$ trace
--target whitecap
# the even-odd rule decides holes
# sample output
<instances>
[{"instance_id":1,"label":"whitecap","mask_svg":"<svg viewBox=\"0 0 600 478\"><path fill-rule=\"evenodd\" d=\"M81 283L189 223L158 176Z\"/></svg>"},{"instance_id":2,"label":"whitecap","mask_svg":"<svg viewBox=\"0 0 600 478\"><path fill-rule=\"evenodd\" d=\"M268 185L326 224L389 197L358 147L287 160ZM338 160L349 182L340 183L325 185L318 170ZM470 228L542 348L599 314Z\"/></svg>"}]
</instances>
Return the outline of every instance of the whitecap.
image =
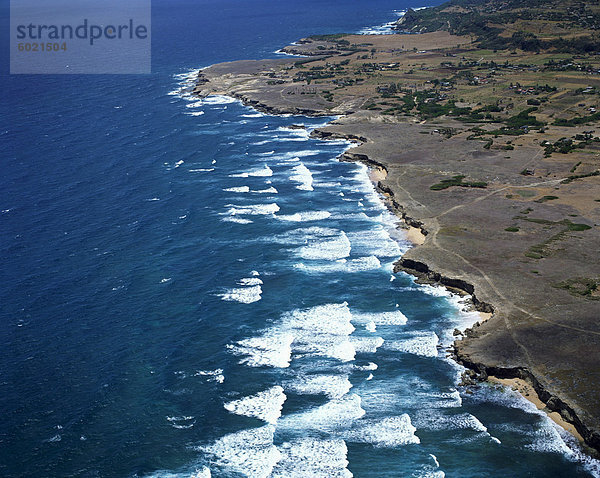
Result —
<instances>
[{"instance_id":1,"label":"whitecap","mask_svg":"<svg viewBox=\"0 0 600 478\"><path fill-rule=\"evenodd\" d=\"M355 336L351 336L350 341L354 348L357 353L376 353L377 349L384 344L384 339L381 337L373 337Z\"/></svg>"},{"instance_id":2,"label":"whitecap","mask_svg":"<svg viewBox=\"0 0 600 478\"><path fill-rule=\"evenodd\" d=\"M376 326L401 325L406 325L408 318L399 310L393 310L395 311L382 312L366 313L352 312L353 317L352 322L360 324L372 324Z\"/></svg>"},{"instance_id":3,"label":"whitecap","mask_svg":"<svg viewBox=\"0 0 600 478\"><path fill-rule=\"evenodd\" d=\"M236 301L241 303L248 304L261 300L262 289L259 284L254 286L238 288L233 288L222 294L219 296L225 301Z\"/></svg>"},{"instance_id":4,"label":"whitecap","mask_svg":"<svg viewBox=\"0 0 600 478\"><path fill-rule=\"evenodd\" d=\"M293 335L289 333L276 331L267 331L263 335L238 341L236 344L227 346L234 354L245 356L240 363L253 367L259 367L263 366L284 368L289 366L291 359L291 345L294 339Z\"/></svg>"},{"instance_id":5,"label":"whitecap","mask_svg":"<svg viewBox=\"0 0 600 478\"><path fill-rule=\"evenodd\" d=\"M281 454L273 443L274 426L267 425L260 428L246 430L226 435L208 446L197 447L196 449L210 456L212 462L221 467L227 468L242 475L254 478L267 478L271 473L275 465L281 458Z\"/></svg>"},{"instance_id":6,"label":"whitecap","mask_svg":"<svg viewBox=\"0 0 600 478\"><path fill-rule=\"evenodd\" d=\"M309 242L309 244L298 249L297 254L300 258L311 260L332 260L341 259L349 256L351 251L351 244L343 230L338 237L331 239L312 241Z\"/></svg>"},{"instance_id":7,"label":"whitecap","mask_svg":"<svg viewBox=\"0 0 600 478\"><path fill-rule=\"evenodd\" d=\"M368 443L378 447L382 447L395 448L410 444L420 444L420 439L414 433L418 430L412 425L410 417L406 414L400 416L390 417L380 420L372 420L357 424L356 428L352 430L346 435L346 440L354 442Z\"/></svg>"},{"instance_id":8,"label":"whitecap","mask_svg":"<svg viewBox=\"0 0 600 478\"><path fill-rule=\"evenodd\" d=\"M236 187L224 188L223 191L232 192L246 193L250 191L250 188L247 186L238 186L240 187Z\"/></svg>"},{"instance_id":9,"label":"whitecap","mask_svg":"<svg viewBox=\"0 0 600 478\"><path fill-rule=\"evenodd\" d=\"M253 193L268 194L278 194L278 190L277 189L273 187L270 187L265 189L259 190L254 190L250 191Z\"/></svg>"},{"instance_id":10,"label":"whitecap","mask_svg":"<svg viewBox=\"0 0 600 478\"><path fill-rule=\"evenodd\" d=\"M408 334L406 339L386 342L385 348L389 350L398 351L426 357L437 357L438 353L437 346L439 342L438 336L433 332L415 332Z\"/></svg>"},{"instance_id":11,"label":"whitecap","mask_svg":"<svg viewBox=\"0 0 600 478\"><path fill-rule=\"evenodd\" d=\"M293 175L290 175L290 180L300 183L296 188L301 190L312 191L314 190L312 185L313 179L311 171L302 163L292 168Z\"/></svg>"},{"instance_id":12,"label":"whitecap","mask_svg":"<svg viewBox=\"0 0 600 478\"><path fill-rule=\"evenodd\" d=\"M228 176L232 177L240 177L244 178L251 177L269 177L273 175L273 171L269 166L265 165L263 168L259 169L252 170L248 172L239 173L237 174L232 174Z\"/></svg>"},{"instance_id":13,"label":"whitecap","mask_svg":"<svg viewBox=\"0 0 600 478\"><path fill-rule=\"evenodd\" d=\"M297 222L301 222L314 221L326 219L330 217L331 213L327 211L304 211L290 215L276 215L275 217L280 220L286 221Z\"/></svg>"},{"instance_id":14,"label":"whitecap","mask_svg":"<svg viewBox=\"0 0 600 478\"><path fill-rule=\"evenodd\" d=\"M354 421L364 416L365 412L361 405L361 398L356 394L349 394L340 398L334 399L322 405L306 411L284 416L279 421L277 426L283 429L302 430L334 431L338 429L350 428Z\"/></svg>"},{"instance_id":15,"label":"whitecap","mask_svg":"<svg viewBox=\"0 0 600 478\"><path fill-rule=\"evenodd\" d=\"M253 221L249 219L233 216L229 216L231 217L225 217L221 219L221 220L225 222L229 222L241 224L248 224L253 223Z\"/></svg>"},{"instance_id":16,"label":"whitecap","mask_svg":"<svg viewBox=\"0 0 600 478\"><path fill-rule=\"evenodd\" d=\"M295 354L327 357L343 361L350 361L354 359L355 349L348 337L355 329L350 322L351 314L346 303L340 304L328 304L317 306L307 309L299 309L283 314L278 324L257 337L245 339L227 347L235 353L246 356L241 362L253 366L287 367L291 360L292 350Z\"/></svg>"},{"instance_id":17,"label":"whitecap","mask_svg":"<svg viewBox=\"0 0 600 478\"><path fill-rule=\"evenodd\" d=\"M174 428L179 429L188 429L192 428L195 424L195 420L193 416L167 416L166 418L171 424Z\"/></svg>"},{"instance_id":18,"label":"whitecap","mask_svg":"<svg viewBox=\"0 0 600 478\"><path fill-rule=\"evenodd\" d=\"M250 396L224 404L224 408L230 412L235 414L258 418L268 423L275 424L281 415L281 411L286 398L282 386L275 386L251 396Z\"/></svg>"},{"instance_id":19,"label":"whitecap","mask_svg":"<svg viewBox=\"0 0 600 478\"><path fill-rule=\"evenodd\" d=\"M238 281L239 284L243 286L251 286L262 285L263 281L260 279L256 277L253 277L249 278L243 278Z\"/></svg>"},{"instance_id":20,"label":"whitecap","mask_svg":"<svg viewBox=\"0 0 600 478\"><path fill-rule=\"evenodd\" d=\"M279 207L276 203L270 203L266 204L242 205L228 205L229 208L226 214L233 216L236 215L265 215L274 214L281 209Z\"/></svg>"},{"instance_id":21,"label":"whitecap","mask_svg":"<svg viewBox=\"0 0 600 478\"><path fill-rule=\"evenodd\" d=\"M300 394L317 395L322 394L326 395L330 398L338 398L348 393L352 386L347 375L336 375L314 374L312 375L299 375L292 380L285 383L285 389Z\"/></svg>"},{"instance_id":22,"label":"whitecap","mask_svg":"<svg viewBox=\"0 0 600 478\"><path fill-rule=\"evenodd\" d=\"M217 369L213 370L198 370L192 375L196 377L201 376L208 377L207 381L214 381L218 383L223 383L225 379L223 373L223 369Z\"/></svg>"},{"instance_id":23,"label":"whitecap","mask_svg":"<svg viewBox=\"0 0 600 478\"><path fill-rule=\"evenodd\" d=\"M414 418L415 422L419 429L436 430L471 430L482 433L487 433L487 428L474 416L468 413L450 414L432 409L427 409L417 413Z\"/></svg>"},{"instance_id":24,"label":"whitecap","mask_svg":"<svg viewBox=\"0 0 600 478\"><path fill-rule=\"evenodd\" d=\"M281 459L273 468L271 478L352 478L352 473L348 470L347 449L345 442L340 439L330 439L324 440L312 437L308 437L297 441L283 443L279 448Z\"/></svg>"},{"instance_id":25,"label":"whitecap","mask_svg":"<svg viewBox=\"0 0 600 478\"><path fill-rule=\"evenodd\" d=\"M307 309L299 309L284 315L282 319L282 327L294 336L293 351L300 353L328 357L344 361L354 360L355 350L348 337L355 329L350 322L351 314L346 303L341 304L329 304L317 306Z\"/></svg>"}]
</instances>

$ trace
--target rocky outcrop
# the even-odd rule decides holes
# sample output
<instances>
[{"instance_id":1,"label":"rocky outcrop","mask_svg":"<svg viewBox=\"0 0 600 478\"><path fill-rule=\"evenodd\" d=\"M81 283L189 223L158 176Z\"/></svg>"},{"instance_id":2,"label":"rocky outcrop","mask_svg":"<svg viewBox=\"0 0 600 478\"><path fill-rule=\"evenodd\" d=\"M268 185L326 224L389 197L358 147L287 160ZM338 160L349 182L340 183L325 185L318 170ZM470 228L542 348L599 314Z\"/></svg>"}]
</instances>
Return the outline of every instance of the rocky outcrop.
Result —
<instances>
[{"instance_id":1,"label":"rocky outcrop","mask_svg":"<svg viewBox=\"0 0 600 478\"><path fill-rule=\"evenodd\" d=\"M415 276L418 278L419 282L433 284L440 284L454 291L467 294L471 296L473 305L478 312L494 313L494 309L491 304L478 300L475 293L475 287L471 284L463 280L444 276L437 272L431 270L427 264L407 258L402 258L394 264L394 272L403 271Z\"/></svg>"}]
</instances>

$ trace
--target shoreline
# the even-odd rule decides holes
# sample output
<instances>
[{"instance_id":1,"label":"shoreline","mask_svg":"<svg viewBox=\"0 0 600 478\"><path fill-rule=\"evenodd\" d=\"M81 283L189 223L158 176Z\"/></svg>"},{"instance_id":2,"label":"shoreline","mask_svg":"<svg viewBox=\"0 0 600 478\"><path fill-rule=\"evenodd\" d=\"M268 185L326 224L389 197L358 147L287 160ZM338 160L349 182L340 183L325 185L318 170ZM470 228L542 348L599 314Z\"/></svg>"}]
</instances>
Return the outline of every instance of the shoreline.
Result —
<instances>
[{"instance_id":1,"label":"shoreline","mask_svg":"<svg viewBox=\"0 0 600 478\"><path fill-rule=\"evenodd\" d=\"M397 203L392 190L381 183L388 177L387 167L362 154L350 153L350 149L368 140L363 137L351 135L325 134L319 129L328 126L331 122L326 125L316 128L310 133L310 137L325 140L345 140L356 145L350 147L337 158L341 162L359 162L368 167L367 174L382 202L407 228L398 226L412 245L412 249L424 244L427 238L427 232L423 224L407 216L403 206ZM428 264L416 263L410 259L404 260L406 253L394 264L394 272L403 271L416 278L417 283L441 285L454 294L471 296L473 310L479 313L480 320L460 332L466 336L473 329L494 317L494 307L490 304L481 302L476 298L474 286L463 281L444 277L430 270ZM467 364L457 353L454 346L451 357L454 361L471 371L480 372L476 377L478 381L501 385L516 391L542 411L555 423L576 438L581 445L588 445L575 424L561 415L561 409L551 409L548 400L543 401L536 389L525 380L516 376L508 378L501 378L495 375L482 374L477 364ZM289 115L301 115L319 117L327 115L312 115L304 113L275 113L266 105L261 108L247 102L243 98L222 94L228 96L261 113L278 116ZM550 395L546 391L543 396Z\"/></svg>"},{"instance_id":2,"label":"shoreline","mask_svg":"<svg viewBox=\"0 0 600 478\"><path fill-rule=\"evenodd\" d=\"M412 244L411 249L424 244L427 238L427 232L420 222L416 227L415 221L406 215L404 208L395 201L391 190L383 187L381 182L387 178L388 172L384 165L370 159L365 155L350 153L349 150L368 140L362 137L324 134L319 128L328 126L331 122L319 127L311 131L310 136L324 141L331 140L345 140L353 144L336 159L343 162L358 162L367 166L367 175L384 206L402 222L396 228L405 234L405 238ZM418 270L420 266L409 262L403 262L404 255L394 264L394 273L403 271L414 277L417 283L435 285L441 285L453 294L461 296L469 296L472 302L472 310L478 313L480 319L472 325L461 331L461 335L468 335L472 329L489 320L494 316L494 307L490 304L479 302L474 293L474 287L459 280L441 277L436 273L432 273L426 264L421 265L427 269L426 274ZM561 415L559 410L550 409L548 403L544 402L534 387L524 379L518 377L504 378L494 375L485 375L480 374L475 378L481 382L499 385L517 392L524 398L535 405L538 410L543 411L550 420L570 434L583 446L587 446L586 441L575 425ZM243 99L224 94L261 113L278 116L289 115L300 115L296 113L274 113L270 111L262 111L251 104L247 104ZM450 358L470 371L476 370L465 363L457 354L454 347ZM326 115L312 115L302 114L308 116L321 117Z\"/></svg>"},{"instance_id":3,"label":"shoreline","mask_svg":"<svg viewBox=\"0 0 600 478\"><path fill-rule=\"evenodd\" d=\"M580 444L585 444L585 440L577 430L574 425L565 420L558 412L549 410L546 405L541 399L533 386L525 380L520 378L501 378L491 375L487 379L489 383L498 384L517 392L531 403L535 405L538 410L542 411L556 424L571 434L578 440Z\"/></svg>"},{"instance_id":4,"label":"shoreline","mask_svg":"<svg viewBox=\"0 0 600 478\"><path fill-rule=\"evenodd\" d=\"M471 295L474 309L481 314L481 320L463 332L463 339L455 342L453 348L453 360L473 371L478 380L485 381L492 375L512 379L531 376L540 399L551 412L558 413L570 424L591 448L600 451L600 432L586 424L586 413L568 401L568 397L539 380L528 368L531 364L524 360L519 364L519 354L511 355L510 347L503 351L503 344L486 344L482 339L507 324L507 313L516 306L506 307L504 297L486 277L490 270L486 265L482 269L474 268L478 277L464 267L438 243L440 228L439 224L431 222L423 212L429 206L414 199L410 194L418 184L407 183L413 178L400 179L406 172L390 174L390 167L397 168L389 154L390 143L422 139L431 143L438 142L436 125L418 124L411 118L402 123L372 122L372 113L364 113L356 103L346 102L334 108L306 97L284 97L278 87L268 86L279 82L269 80L265 82L256 78L265 72L290 65L290 61L258 60L214 65L200 72L193 94L202 97L214 94L229 96L262 113L274 115L339 116L334 120L311 131L310 136L321 139L344 140L355 143L358 151L346 151L337 159L341 161L360 162L369 167L369 177L386 206L406 225L405 233L413 247L399 259L394 268L395 272L402 270L416 277L418 281L442 285L451 291ZM383 136L387 130L396 127L410 133L407 137L391 138ZM463 141L447 154L460 155L464 148L473 144ZM545 320L522 309L516 309L529 314L528 320L538 321ZM476 344L476 354L470 349ZM431 160L436 160L436 149ZM458 259L465 260L462 256L455 254ZM537 301L543 301L544 297L540 295ZM453 206L449 211L463 206Z\"/></svg>"}]
</instances>

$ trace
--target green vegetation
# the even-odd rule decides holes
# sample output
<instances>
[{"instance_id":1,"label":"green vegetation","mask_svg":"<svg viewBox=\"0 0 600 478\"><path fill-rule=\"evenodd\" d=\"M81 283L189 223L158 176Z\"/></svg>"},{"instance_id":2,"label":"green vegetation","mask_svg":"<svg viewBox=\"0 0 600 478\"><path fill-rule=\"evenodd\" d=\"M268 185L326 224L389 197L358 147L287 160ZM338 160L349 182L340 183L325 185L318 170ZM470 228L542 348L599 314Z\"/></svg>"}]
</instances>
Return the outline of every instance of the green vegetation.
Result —
<instances>
[{"instance_id":1,"label":"green vegetation","mask_svg":"<svg viewBox=\"0 0 600 478\"><path fill-rule=\"evenodd\" d=\"M600 176L600 170L596 170L596 171L584 174L576 175L572 175L560 182L563 184L567 184L575 180L590 177L596 176Z\"/></svg>"},{"instance_id":2,"label":"green vegetation","mask_svg":"<svg viewBox=\"0 0 600 478\"><path fill-rule=\"evenodd\" d=\"M309 40L318 41L334 41L342 39L344 37L350 35L347 33L339 33L335 34L329 34L313 35L307 38L311 39ZM342 40L345 42L349 44L346 40Z\"/></svg>"},{"instance_id":3,"label":"green vegetation","mask_svg":"<svg viewBox=\"0 0 600 478\"><path fill-rule=\"evenodd\" d=\"M566 119L557 119L554 121L554 125L572 127L577 125L586 124L596 121L600 119L600 112L597 112L590 115L572 118L568 120Z\"/></svg>"},{"instance_id":4,"label":"green vegetation","mask_svg":"<svg viewBox=\"0 0 600 478\"><path fill-rule=\"evenodd\" d=\"M592 136L592 132L587 131L582 134L577 134L569 138L563 137L553 143L547 141L543 142L545 157L549 157L554 152L558 152L562 154L567 154L577 149L583 149L592 144L600 142L600 138ZM572 173L582 162L578 162L571 170Z\"/></svg>"},{"instance_id":5,"label":"green vegetation","mask_svg":"<svg viewBox=\"0 0 600 478\"><path fill-rule=\"evenodd\" d=\"M585 28L589 31L600 30L600 14L590 8L592 4L583 2L528 0L524 1L510 0L499 2L492 0L452 0L439 6L417 11L410 9L398 23L396 28L401 31L412 33L421 33L445 30L457 35L472 35L481 49L496 50L520 50L534 52L551 49L558 52L583 53L598 51L600 47L600 40L597 36L581 35L570 38L553 37L552 30L541 30L525 31L527 22L560 22L561 27L568 30ZM542 39L536 34L545 34Z\"/></svg>"},{"instance_id":6,"label":"green vegetation","mask_svg":"<svg viewBox=\"0 0 600 478\"><path fill-rule=\"evenodd\" d=\"M555 288L566 290L572 295L594 300L600 300L600 296L593 296L592 294L597 291L600 286L600 278L574 278L566 280L554 285Z\"/></svg>"},{"instance_id":7,"label":"green vegetation","mask_svg":"<svg viewBox=\"0 0 600 478\"><path fill-rule=\"evenodd\" d=\"M541 198L536 200L535 202L538 203L543 203L547 201L558 199L560 198L557 196L550 195L546 195Z\"/></svg>"},{"instance_id":8,"label":"green vegetation","mask_svg":"<svg viewBox=\"0 0 600 478\"><path fill-rule=\"evenodd\" d=\"M321 93L321 94L325 100L329 102L333 102L333 93L327 90L323 90Z\"/></svg>"},{"instance_id":9,"label":"green vegetation","mask_svg":"<svg viewBox=\"0 0 600 478\"><path fill-rule=\"evenodd\" d=\"M571 231L583 231L591 229L591 226L581 223L572 223L569 221L567 225L568 230Z\"/></svg>"},{"instance_id":10,"label":"green vegetation","mask_svg":"<svg viewBox=\"0 0 600 478\"><path fill-rule=\"evenodd\" d=\"M510 232L518 232L520 230L519 227L514 226L510 226L510 227L505 228L505 231Z\"/></svg>"},{"instance_id":11,"label":"green vegetation","mask_svg":"<svg viewBox=\"0 0 600 478\"><path fill-rule=\"evenodd\" d=\"M528 114L535 111L539 108L532 107L520 112L520 113L505 120L507 127L511 129L525 128L529 128L539 126L543 126L546 124L544 122L538 121L536 117Z\"/></svg>"},{"instance_id":12,"label":"green vegetation","mask_svg":"<svg viewBox=\"0 0 600 478\"><path fill-rule=\"evenodd\" d=\"M461 175L456 175L451 178L442 180L438 183L431 186L430 189L436 191L443 190L455 186L459 187L476 188L486 188L488 183L479 181L469 182L463 182L463 179L467 176Z\"/></svg>"},{"instance_id":13,"label":"green vegetation","mask_svg":"<svg viewBox=\"0 0 600 478\"><path fill-rule=\"evenodd\" d=\"M532 246L524 253L525 256L534 259L541 259L552 254L551 245L564 239L568 232L572 232L585 231L591 229L591 226L581 223L574 223L567 219L560 221L552 221L545 219L518 216L514 219L519 219L546 226L562 226L561 230L540 243Z\"/></svg>"}]
</instances>

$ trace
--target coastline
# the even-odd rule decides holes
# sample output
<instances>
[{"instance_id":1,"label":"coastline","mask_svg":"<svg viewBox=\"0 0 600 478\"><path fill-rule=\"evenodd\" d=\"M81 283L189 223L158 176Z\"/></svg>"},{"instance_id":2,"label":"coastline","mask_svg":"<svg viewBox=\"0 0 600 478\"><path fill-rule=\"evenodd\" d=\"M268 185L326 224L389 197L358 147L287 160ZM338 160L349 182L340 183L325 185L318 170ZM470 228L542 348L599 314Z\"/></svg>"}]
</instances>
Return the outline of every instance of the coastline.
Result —
<instances>
[{"instance_id":1,"label":"coastline","mask_svg":"<svg viewBox=\"0 0 600 478\"><path fill-rule=\"evenodd\" d=\"M530 402L535 405L537 409L543 411L552 421L575 437L582 445L586 442L573 424L564 419L558 412L548 410L546 404L542 400L533 386L525 380L520 378L501 378L494 376L488 376L488 381L494 384L498 384L517 392Z\"/></svg>"},{"instance_id":2,"label":"coastline","mask_svg":"<svg viewBox=\"0 0 600 478\"><path fill-rule=\"evenodd\" d=\"M427 232L421 224L408 217L403 207L393 199L393 192L382 185L381 181L385 180L388 174L386 168L380 163L371 160L365 155L355 155L349 152L350 148L339 156L338 160L348 162L359 162L367 166L367 174L382 202L400 221L397 229L403 232L407 241L411 243L413 248L423 245L427 239ZM460 331L460 335L468 335L473 329L494 317L494 307L490 304L481 302L476 298L474 286L455 279L443 277L437 273L431 272L426 264L417 264L410 260L404 261L404 255L395 263L394 272L404 271L415 278L417 283L444 286L450 293L469 297L472 303L472 309L477 312L480 318L473 326ZM543 412L557 425L575 437L581 445L586 446L586 441L573 421L573 415L561 416L562 408L549 408L553 405L546 398L545 402L541 397L549 396L545 389L538 392L534 386L524 379L517 376L502 377L503 374L493 375L482 374L480 370L478 375L470 375L478 381L499 385L517 392ZM344 140L355 143L355 147L367 139L362 137L325 134L318 128L312 131L311 136L324 140ZM298 113L275 113L263 104L260 109L238 97L230 97L264 114L279 115L298 115ZM464 362L454 347L450 358L470 371L478 370L479 365ZM463 378L463 385L476 383L464 378L470 376L467 372ZM304 113L301 115L312 116Z\"/></svg>"},{"instance_id":3,"label":"coastline","mask_svg":"<svg viewBox=\"0 0 600 478\"><path fill-rule=\"evenodd\" d=\"M505 377L488 374L471 375L464 372L462 386L468 386L474 383L469 377L474 378L478 381L498 385L518 393L546 415L553 422L568 433L572 435L587 452L596 455L598 450L589 446L579 429L583 426L571 409L556 405L553 401L554 397L548 398L549 394L537 383L537 388L524 378L516 375ZM427 238L427 232L421 223L417 226L413 225L414 221L407 215L402 206L397 204L393 198L393 191L383 188L381 182L386 179L388 172L384 165L369 159L366 155L352 154L347 151L338 158L340 161L359 162L366 165L368 169L368 175L383 203L401 222L398 227L405 235L406 239L411 243L413 248L423 245ZM394 272L403 271L416 278L417 283L436 285L441 285L453 294L470 297L472 310L478 313L479 319L475 324L463 330L455 329L454 335L466 336L475 328L494 317L494 307L490 304L479 302L475 295L475 290L473 286L454 279L442 277L438 274L431 272L426 264L427 273L423 273L419 266L411 262L402 262L405 254L395 263ZM470 364L463 361L454 346L450 358L471 372L478 369L478 364ZM356 142L355 136L345 138L346 140ZM333 138L318 136L325 140Z\"/></svg>"},{"instance_id":4,"label":"coastline","mask_svg":"<svg viewBox=\"0 0 600 478\"><path fill-rule=\"evenodd\" d=\"M356 102L346 101L334 107L306 97L286 98L280 93L281 88L257 79L261 71L272 71L291 61L266 60L262 61L246 61L210 66L210 79L200 72L195 94L199 96L218 94L230 96L263 113L278 115L340 116L327 125L312 131L311 136L323 139L343 139L357 144L354 151L347 151L338 158L342 161L361 162L369 167L370 177L387 206L406 226L407 238L415 245L396 263L395 272L402 270L417 277L418 281L443 285L451 291L471 295L474 308L482 314L481 320L465 331L462 340L455 341L452 354L456 361L472 371L473 377L484 382L492 375L504 379L522 379L526 377L532 382L540 401L552 413L560 414L563 421L575 430L591 448L600 451L600 434L591 415L572 402L566 395L540 376L539 372L528 363L528 352L513 335L512 327L526 316L529 321L555 323L506 300L505 291L499 291L497 282L492 282L488 276L493 269L478 267L469 262L465 269L465 258L447 243L442 246L439 242L441 227L438 220L440 213L431 220L430 204L414 198L415 187L410 182L415 176L400 181L407 171L398 172L397 160L389 155L390 142L396 147L409 144L411 140L424 139L431 143L443 141L434 136L440 123L432 125L417 124L410 120L400 123L387 124L383 121L373 121L373 115L355 111ZM473 144L460 140L449 153L457 157L470 153L477 159L481 153L473 152ZM394 128L400 128L407 136L390 140L386 133ZM432 160L438 159L436 151L442 146L431 145L431 149L424 148L424 152L433 151ZM472 229L465 228L465 232L473 240L480 239ZM472 194L474 204L491 195L477 196L475 190ZM449 216L448 212L459 209L463 205L456 205L441 214ZM398 161L402 168L411 167L410 161ZM402 155L412 161L414 157L409 152ZM428 170L429 177L434 176L436 171ZM451 231L451 240L457 235Z\"/></svg>"}]
</instances>

